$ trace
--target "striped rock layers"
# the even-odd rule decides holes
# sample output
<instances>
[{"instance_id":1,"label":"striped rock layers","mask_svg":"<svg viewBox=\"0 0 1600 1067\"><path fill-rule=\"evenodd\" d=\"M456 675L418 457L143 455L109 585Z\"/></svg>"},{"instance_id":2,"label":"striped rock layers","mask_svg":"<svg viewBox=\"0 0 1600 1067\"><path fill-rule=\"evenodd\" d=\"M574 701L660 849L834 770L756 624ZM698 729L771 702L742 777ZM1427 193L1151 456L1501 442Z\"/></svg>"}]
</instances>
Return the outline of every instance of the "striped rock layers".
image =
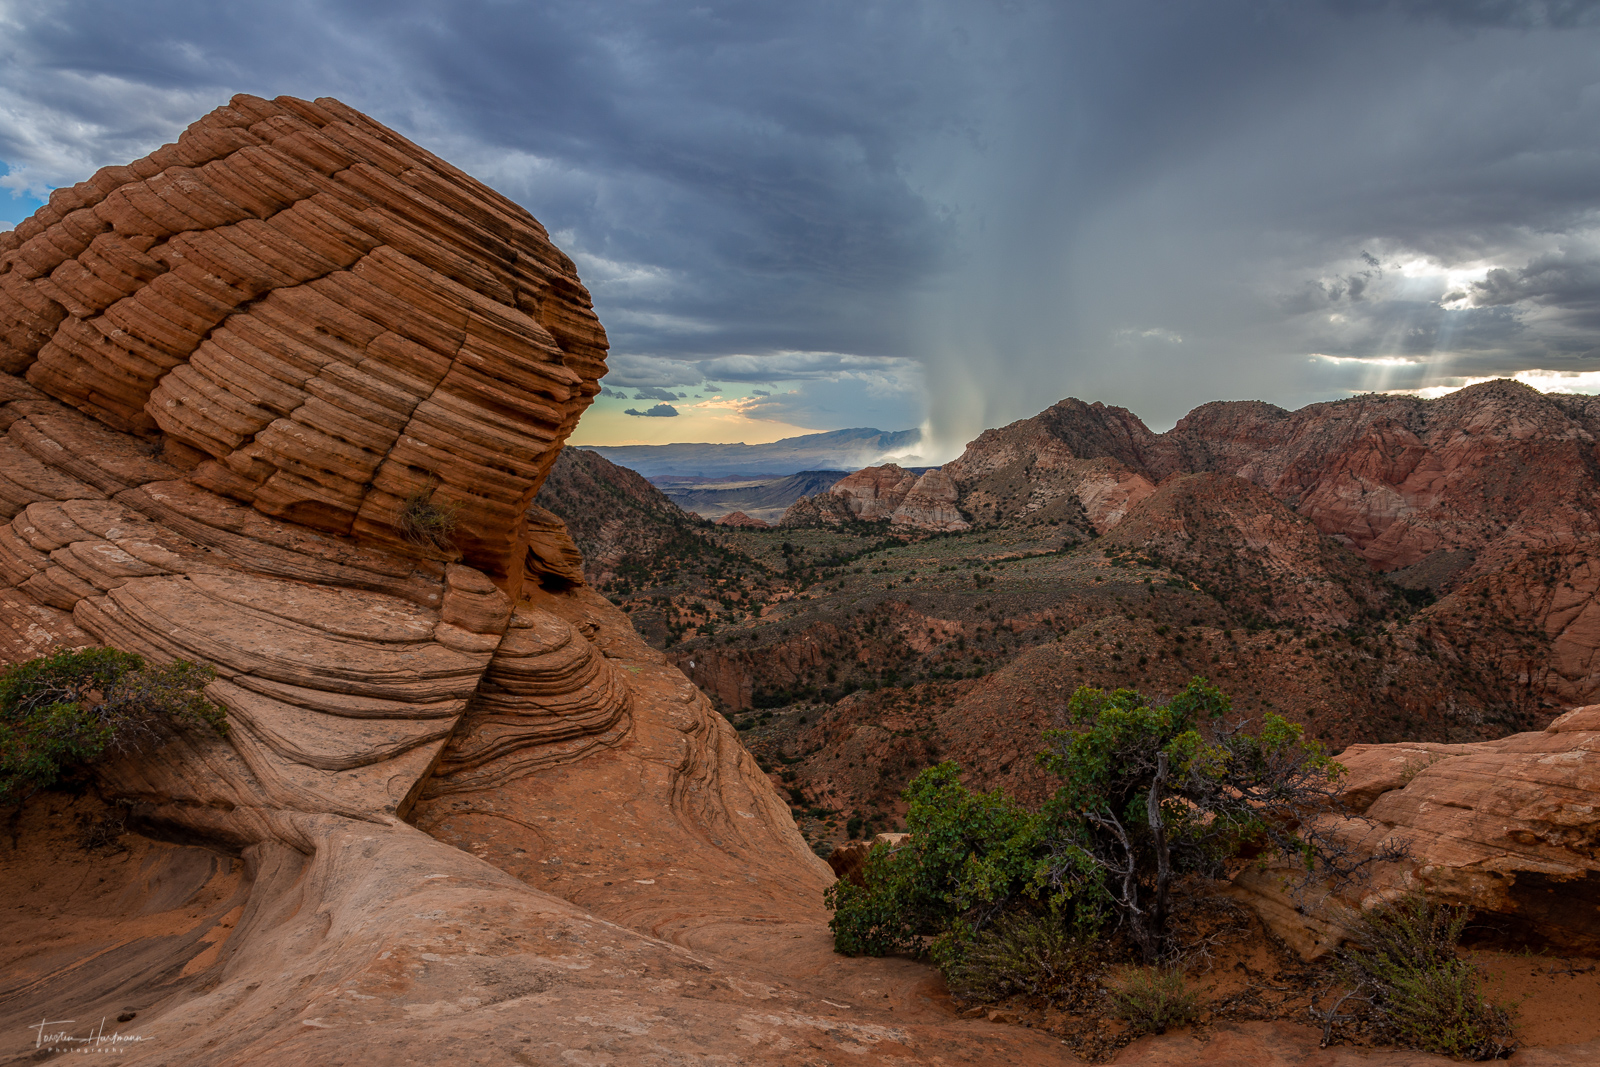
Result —
<instances>
[{"instance_id":1,"label":"striped rock layers","mask_svg":"<svg viewBox=\"0 0 1600 1067\"><path fill-rule=\"evenodd\" d=\"M1542 731L1520 733L1492 741L1462 744L1430 743L1356 744L1337 757L1348 773L1343 783L1344 798L1356 816L1338 822L1338 835L1368 853L1384 845L1400 846L1402 857L1377 865L1373 878L1336 889L1314 884L1310 899L1327 898L1307 915L1307 896L1287 892L1297 873L1287 864L1243 871L1234 882L1237 895L1254 906L1279 935L1307 957L1327 954L1351 933L1353 914L1418 890L1441 902L1472 908L1476 916L1472 935L1516 946L1544 945L1585 954L1600 952L1600 819L1595 799L1600 790L1600 704L1567 711Z\"/></svg>"},{"instance_id":2,"label":"striped rock layers","mask_svg":"<svg viewBox=\"0 0 1600 1067\"><path fill-rule=\"evenodd\" d=\"M522 573L515 530L523 510L605 373L606 338L571 262L526 211L423 149L338 102L238 97L192 125L177 141L128 166L103 168L89 180L53 193L48 206L0 239L0 367L110 427L157 442L194 483L288 521L371 543L395 545L407 501L423 500L456 514L466 561L513 585Z\"/></svg>"}]
</instances>

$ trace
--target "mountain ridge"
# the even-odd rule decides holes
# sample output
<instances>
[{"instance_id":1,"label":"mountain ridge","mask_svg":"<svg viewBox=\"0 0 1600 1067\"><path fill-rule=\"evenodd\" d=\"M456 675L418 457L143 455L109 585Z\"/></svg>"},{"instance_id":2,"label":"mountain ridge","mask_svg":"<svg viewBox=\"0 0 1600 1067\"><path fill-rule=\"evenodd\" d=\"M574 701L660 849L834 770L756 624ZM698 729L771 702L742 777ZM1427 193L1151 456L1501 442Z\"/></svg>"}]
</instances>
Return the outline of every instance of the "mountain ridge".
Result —
<instances>
[{"instance_id":1,"label":"mountain ridge","mask_svg":"<svg viewBox=\"0 0 1600 1067\"><path fill-rule=\"evenodd\" d=\"M613 462L651 478L663 476L787 476L806 470L834 469L855 470L915 447L921 440L921 430L884 431L867 426L808 434L763 444L676 443L661 445L574 445L598 453Z\"/></svg>"}]
</instances>

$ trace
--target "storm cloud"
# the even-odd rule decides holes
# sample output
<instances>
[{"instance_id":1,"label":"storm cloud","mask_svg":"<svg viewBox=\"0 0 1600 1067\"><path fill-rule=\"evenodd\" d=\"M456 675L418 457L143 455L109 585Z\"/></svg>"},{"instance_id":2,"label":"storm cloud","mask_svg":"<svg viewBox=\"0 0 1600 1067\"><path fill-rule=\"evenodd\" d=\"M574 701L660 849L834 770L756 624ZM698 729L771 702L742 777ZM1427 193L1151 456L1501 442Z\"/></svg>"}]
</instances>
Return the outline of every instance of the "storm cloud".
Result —
<instances>
[{"instance_id":1,"label":"storm cloud","mask_svg":"<svg viewBox=\"0 0 1600 1067\"><path fill-rule=\"evenodd\" d=\"M213 5L192 0L0 2L0 219L18 217L28 198L149 150L234 92L340 97L447 157L525 204L576 260L614 344L606 403L709 394L714 381L743 392L743 414L823 429L870 424L894 430L926 419L941 449L1070 394L1127 405L1159 428L1203 400L1251 396L1291 406L1370 388L1435 388L1481 376L1524 373L1581 382L1600 365L1600 4L1575 0L1431 0L1014 2L646 4L631 0Z\"/></svg>"}]
</instances>

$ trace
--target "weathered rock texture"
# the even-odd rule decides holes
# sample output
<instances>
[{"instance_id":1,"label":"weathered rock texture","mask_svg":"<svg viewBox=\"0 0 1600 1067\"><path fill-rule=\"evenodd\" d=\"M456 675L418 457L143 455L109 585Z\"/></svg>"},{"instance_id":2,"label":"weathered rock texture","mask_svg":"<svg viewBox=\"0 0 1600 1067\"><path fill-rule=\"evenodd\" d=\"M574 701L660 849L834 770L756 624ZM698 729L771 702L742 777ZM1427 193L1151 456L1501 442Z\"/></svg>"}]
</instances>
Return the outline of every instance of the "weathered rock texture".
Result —
<instances>
[{"instance_id":1,"label":"weathered rock texture","mask_svg":"<svg viewBox=\"0 0 1600 1067\"><path fill-rule=\"evenodd\" d=\"M110 428L158 443L191 483L295 524L377 545L398 542L404 504L418 498L455 511L465 559L515 588L522 569L515 527L561 443L593 396L604 367L605 337L571 263L526 211L426 151L335 101L262 100L241 96L192 125L176 142L129 166L104 168L89 180L53 193L49 205L0 240L0 367Z\"/></svg>"},{"instance_id":2,"label":"weathered rock texture","mask_svg":"<svg viewBox=\"0 0 1600 1067\"><path fill-rule=\"evenodd\" d=\"M1381 607L1389 594L1369 568L1324 535L1309 520L1282 506L1262 489L1245 480L1222 474L1172 475L1098 543L1108 554L1136 553L1160 559L1210 588L1230 590L1229 607L1271 620L1290 619L1297 623L1333 628L1353 625L1370 609Z\"/></svg>"},{"instance_id":3,"label":"weathered rock texture","mask_svg":"<svg viewBox=\"0 0 1600 1067\"><path fill-rule=\"evenodd\" d=\"M1154 434L1127 410L1068 399L1029 419L985 432L944 469L958 485L961 508L977 515L998 510L1004 518L1029 514L1070 492L1089 507L1096 478L1085 485L1085 462L1100 459L1104 471L1125 483L1134 475L1152 484L1180 471L1232 474L1262 487L1383 571L1420 564L1437 552L1472 552L1500 558L1524 548L1591 538L1600 533L1600 451L1600 401L1584 396L1544 395L1515 382L1497 380L1435 399L1376 394L1288 411L1257 401L1213 402L1194 409L1168 433ZM1096 521L1101 532L1116 524Z\"/></svg>"},{"instance_id":4,"label":"weathered rock texture","mask_svg":"<svg viewBox=\"0 0 1600 1067\"><path fill-rule=\"evenodd\" d=\"M890 519L917 481L915 474L891 463L883 466L865 468L842 479L828 490L829 495L839 498L851 516L866 521Z\"/></svg>"},{"instance_id":5,"label":"weathered rock texture","mask_svg":"<svg viewBox=\"0 0 1600 1067\"><path fill-rule=\"evenodd\" d=\"M1600 549L1600 399L1544 394L1512 381L1473 386L1435 400L1375 394L1288 411L1258 401L1214 402L1195 409L1167 433L1153 433L1128 410L1068 398L1035 416L979 435L959 457L907 487L894 468L869 468L792 507L785 523L804 526L872 516L906 527L940 530L1045 523L1060 527L1063 540L1110 534L1109 548L1165 561L1207 591L1260 620L1322 626L1351 626L1384 598L1349 564L1359 562L1403 588L1440 598L1411 627L1431 643L1437 634L1484 665L1490 701L1552 710L1600 700L1600 577L1591 564ZM1174 511L1174 493L1190 499L1181 515ZM857 501L871 490L880 493L870 508ZM1315 546L1305 532L1321 533L1329 545ZM1498 624L1515 619L1515 634Z\"/></svg>"},{"instance_id":6,"label":"weathered rock texture","mask_svg":"<svg viewBox=\"0 0 1600 1067\"><path fill-rule=\"evenodd\" d=\"M1367 848L1389 841L1405 847L1407 858L1380 866L1374 879L1345 892L1306 918L1283 888L1284 870L1246 871L1236 882L1243 894L1283 936L1308 956L1329 951L1346 933L1353 913L1412 891L1423 891L1433 900L1470 907L1478 914L1473 933L1520 947L1542 945L1589 954L1600 951L1600 731L1599 704L1570 711L1539 732L1520 733L1499 740L1461 745L1420 743L1351 746L1337 758L1350 771L1343 790L1351 809L1369 821L1346 820L1342 834Z\"/></svg>"}]
</instances>

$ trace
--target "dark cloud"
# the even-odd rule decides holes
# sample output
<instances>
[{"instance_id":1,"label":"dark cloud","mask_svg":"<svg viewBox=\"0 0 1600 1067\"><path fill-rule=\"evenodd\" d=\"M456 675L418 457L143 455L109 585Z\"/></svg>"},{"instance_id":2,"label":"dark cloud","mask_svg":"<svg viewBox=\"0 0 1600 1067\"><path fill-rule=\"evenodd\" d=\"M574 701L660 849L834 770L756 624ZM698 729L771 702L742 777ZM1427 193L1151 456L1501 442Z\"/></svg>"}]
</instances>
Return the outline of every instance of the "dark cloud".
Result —
<instances>
[{"instance_id":1,"label":"dark cloud","mask_svg":"<svg viewBox=\"0 0 1600 1067\"><path fill-rule=\"evenodd\" d=\"M1332 0L1334 9L1360 14L1389 11L1421 19L1434 19L1465 26L1532 28L1569 28L1593 24L1600 19L1600 0Z\"/></svg>"},{"instance_id":2,"label":"dark cloud","mask_svg":"<svg viewBox=\"0 0 1600 1067\"><path fill-rule=\"evenodd\" d=\"M625 414L632 416L645 417L674 417L680 414L676 408L666 403L659 403L646 410L642 411L632 408L625 409Z\"/></svg>"},{"instance_id":3,"label":"dark cloud","mask_svg":"<svg viewBox=\"0 0 1600 1067\"><path fill-rule=\"evenodd\" d=\"M664 401L679 399L681 395L666 389L653 387L649 388L637 388L631 399L635 400L643 400L650 399Z\"/></svg>"},{"instance_id":4,"label":"dark cloud","mask_svg":"<svg viewBox=\"0 0 1600 1067\"><path fill-rule=\"evenodd\" d=\"M1578 253L1563 251L1556 254L1538 257L1519 269L1497 268L1487 271L1483 280L1473 282L1461 296L1479 307L1512 307L1529 304L1570 313L1576 321L1588 328L1600 329L1600 257L1591 252Z\"/></svg>"}]
</instances>

